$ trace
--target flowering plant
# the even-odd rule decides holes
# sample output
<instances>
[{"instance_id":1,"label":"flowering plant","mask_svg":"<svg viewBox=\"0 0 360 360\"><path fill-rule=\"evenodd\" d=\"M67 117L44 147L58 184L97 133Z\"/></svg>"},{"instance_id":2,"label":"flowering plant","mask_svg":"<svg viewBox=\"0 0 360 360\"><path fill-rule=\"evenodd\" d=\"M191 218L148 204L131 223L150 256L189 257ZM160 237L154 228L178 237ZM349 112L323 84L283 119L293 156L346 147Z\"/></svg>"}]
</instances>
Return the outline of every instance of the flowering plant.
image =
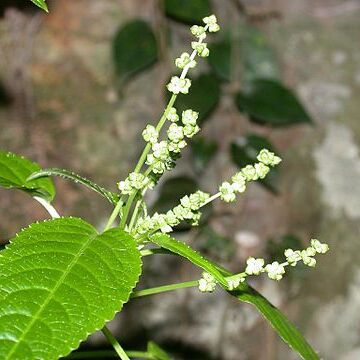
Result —
<instances>
[{"instance_id":1,"label":"flowering plant","mask_svg":"<svg viewBox=\"0 0 360 360\"><path fill-rule=\"evenodd\" d=\"M52 219L36 223L21 231L0 254L0 358L5 359L56 359L68 355L90 334L101 328L120 359L126 360L132 357L154 359L167 359L168 355L154 343L150 343L146 352L125 351L106 326L107 322L131 299L189 287L196 287L202 292L213 292L217 286L241 301L252 303L274 328L285 342L304 359L319 359L318 355L285 316L247 283L247 277L266 273L270 279L278 281L282 279L288 266L295 266L300 261L312 268L316 263L314 256L328 252L328 246L313 238L307 250L287 249L284 253L285 261L266 264L264 259L248 258L243 273L233 274L206 258L193 249L169 235L183 220L194 226L198 225L203 207L218 199L228 202L235 201L237 195L245 191L250 182L265 178L271 169L282 161L279 157L267 149L262 149L257 156L257 162L244 167L229 180L222 183L215 194L199 191L181 198L179 204L165 213L148 214L145 196L147 191L154 188L163 174L173 168L187 142L200 131L197 121L198 113L189 108L178 115L175 105L178 94L188 94L191 90L191 80L187 77L189 70L196 66L198 57L208 57L209 50L205 40L209 33L216 33L220 28L214 15L203 18L204 26L194 25L190 29L195 39L191 44L193 52L181 54L174 62L181 71L180 75L172 77L166 88L172 95L157 125L147 125L142 134L146 145L133 171L123 180L118 183L119 193L113 193L74 173L60 169L42 169L36 164L24 158L8 152L0 152L0 187L22 189L45 207ZM84 185L100 194L113 204L114 208L103 231L99 233L92 225L79 218L61 217L51 203L56 193L50 176L61 176ZM144 257L161 253L172 254L186 259L203 270L202 277L196 280L146 289L135 289L141 274L141 264ZM46 2L33 1L38 4Z\"/></svg>"}]
</instances>

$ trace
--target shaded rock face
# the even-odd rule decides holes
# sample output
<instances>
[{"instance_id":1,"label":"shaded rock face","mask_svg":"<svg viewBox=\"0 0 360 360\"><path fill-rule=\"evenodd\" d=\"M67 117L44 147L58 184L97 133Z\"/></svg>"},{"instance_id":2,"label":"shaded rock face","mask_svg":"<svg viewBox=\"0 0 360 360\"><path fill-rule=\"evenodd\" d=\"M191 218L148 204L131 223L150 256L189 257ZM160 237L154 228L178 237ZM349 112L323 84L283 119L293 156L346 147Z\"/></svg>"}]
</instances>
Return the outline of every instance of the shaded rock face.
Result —
<instances>
[{"instance_id":1,"label":"shaded rock face","mask_svg":"<svg viewBox=\"0 0 360 360\"><path fill-rule=\"evenodd\" d=\"M281 64L285 82L296 90L315 120L316 125L271 130L252 127L234 108L231 99L225 97L217 110L204 126L204 134L217 140L222 151L208 168L201 181L204 188L215 188L216 184L235 170L226 151L232 137L254 130L268 135L279 149L284 159L281 184L283 192L277 198L254 184L237 204L225 212L222 204L215 205L219 215L212 226L231 239L234 251L223 263L238 272L247 256L266 256L266 239L294 232L304 240L314 236L330 243L331 251L305 279L294 278L277 285L261 278L254 283L299 326L324 359L349 360L359 358L360 344L358 310L360 305L359 282L360 247L358 222L360 215L360 159L359 155L360 133L359 111L360 85L360 51L356 45L360 36L360 2L351 0L283 1L245 1L252 16L266 32ZM145 124L159 116L163 103L162 85L173 67L166 60L132 80L120 93L117 88L111 57L111 41L118 27L128 19L139 16L149 20L155 28L159 26L155 1L120 1L54 0L51 15L30 14L8 9L0 21L0 80L12 102L0 107L0 143L2 148L26 155L38 161L45 167L57 166L75 170L115 190L116 182L127 174L143 145L140 134ZM148 337L166 345L181 359L267 360L296 358L250 306L236 303L222 292L204 296L193 289L133 302L111 325L127 343L140 347ZM65 181L58 181L57 209L64 215L80 215L101 227L111 209L95 195ZM43 210L22 194L0 190L0 237L5 240L30 222L46 217ZM145 287L200 277L192 267L176 260L160 257L146 260L145 268L149 273L143 281ZM188 43L187 28L169 21L172 46L163 57L170 58L182 51ZM233 11L232 5L214 1L215 12L227 20ZM189 161L180 161L177 174L192 173ZM282 21L267 17L267 13L281 13ZM103 339L96 335L90 339L95 344L103 343Z\"/></svg>"}]
</instances>

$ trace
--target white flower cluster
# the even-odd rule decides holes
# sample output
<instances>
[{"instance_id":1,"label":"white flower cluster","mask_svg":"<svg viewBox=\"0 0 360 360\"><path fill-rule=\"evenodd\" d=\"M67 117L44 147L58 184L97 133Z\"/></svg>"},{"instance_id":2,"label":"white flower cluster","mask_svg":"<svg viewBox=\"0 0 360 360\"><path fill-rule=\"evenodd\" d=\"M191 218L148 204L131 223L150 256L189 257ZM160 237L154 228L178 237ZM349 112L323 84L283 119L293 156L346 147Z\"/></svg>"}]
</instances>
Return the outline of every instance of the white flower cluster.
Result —
<instances>
[{"instance_id":1,"label":"white flower cluster","mask_svg":"<svg viewBox=\"0 0 360 360\"><path fill-rule=\"evenodd\" d=\"M128 175L128 176L125 180L118 183L118 187L122 194L125 195L130 194L135 190L140 190L146 187L151 187L152 185L152 181L147 177L140 173L133 172Z\"/></svg>"},{"instance_id":2,"label":"white flower cluster","mask_svg":"<svg viewBox=\"0 0 360 360\"><path fill-rule=\"evenodd\" d=\"M265 265L265 260L261 258L257 258L251 257L247 259L245 271L241 273L227 277L226 278L228 290L234 290L239 287L240 284L245 281L246 277L252 275L259 275L266 272L270 279L278 281L282 279L285 272L286 266L295 266L299 261L303 261L307 265L311 267L315 266L316 260L312 257L317 254L325 254L329 249L328 245L319 241L316 239L312 239L311 244L307 249L302 251L289 249L285 250L285 256L287 261L281 264L276 261ZM204 272L202 277L199 281L199 290L203 292L210 292L214 291L216 284L216 279L210 274Z\"/></svg>"},{"instance_id":3,"label":"white flower cluster","mask_svg":"<svg viewBox=\"0 0 360 360\"><path fill-rule=\"evenodd\" d=\"M156 213L151 217L148 216L143 219L139 219L137 224L136 233L141 234L145 234L150 232L154 232L159 230L164 233L168 233L172 231L172 227L178 225L182 220L191 221L194 225L198 223L201 215L199 209L205 204L209 197L209 194L199 190L191 195L181 198L180 204L165 214L160 214Z\"/></svg>"},{"instance_id":4,"label":"white flower cluster","mask_svg":"<svg viewBox=\"0 0 360 360\"><path fill-rule=\"evenodd\" d=\"M188 94L189 93L189 89L191 85L191 80L186 78L180 78L177 76L173 76L171 79L169 84L167 84L167 89L174 94L176 94L176 95L180 93L184 94Z\"/></svg>"},{"instance_id":5,"label":"white flower cluster","mask_svg":"<svg viewBox=\"0 0 360 360\"><path fill-rule=\"evenodd\" d=\"M278 165L281 161L280 157L277 156L272 152L266 149L262 149L259 153L257 157L259 162L253 165L248 165L242 169L231 178L232 182L224 182L220 185L219 190L221 199L226 202L232 202L236 200L236 194L244 192L246 189L246 182L262 179L267 175L270 170L270 166L272 167Z\"/></svg>"},{"instance_id":6,"label":"white flower cluster","mask_svg":"<svg viewBox=\"0 0 360 360\"><path fill-rule=\"evenodd\" d=\"M183 52L180 57L175 60L175 64L178 68L183 69L186 67L190 68L194 68L197 64L197 62L193 59L191 57L187 52Z\"/></svg>"},{"instance_id":7,"label":"white flower cluster","mask_svg":"<svg viewBox=\"0 0 360 360\"><path fill-rule=\"evenodd\" d=\"M183 111L182 116L182 122L184 127L175 123L180 119L175 108L171 108L168 112L167 119L172 122L167 131L167 135L168 139L158 142L158 131L152 126L148 124L143 133L143 138L152 145L152 153L147 155L146 164L152 167L152 171L157 174L161 174L165 172L165 170L170 170L172 166L172 160L171 153L179 153L187 144L184 137L191 138L201 130L196 123L198 117L198 113L190 109Z\"/></svg>"},{"instance_id":8,"label":"white flower cluster","mask_svg":"<svg viewBox=\"0 0 360 360\"><path fill-rule=\"evenodd\" d=\"M210 293L214 291L216 287L217 283L213 275L210 274L206 272L204 272L202 273L202 277L198 282L198 287L201 292L210 292Z\"/></svg>"},{"instance_id":9,"label":"white flower cluster","mask_svg":"<svg viewBox=\"0 0 360 360\"><path fill-rule=\"evenodd\" d=\"M316 265L316 259L312 257L318 254L325 254L329 249L329 245L322 243L316 239L312 239L310 243L311 244L307 249L300 251L301 250L286 249L284 253L287 261L281 264L276 261L270 264L265 265L265 260L260 258L258 259L251 257L247 260L247 265L245 271L245 275L258 275L264 272L266 272L269 278L277 281L281 280L285 272L285 267L289 265L294 267L299 261L303 261L304 264L313 267Z\"/></svg>"}]
</instances>

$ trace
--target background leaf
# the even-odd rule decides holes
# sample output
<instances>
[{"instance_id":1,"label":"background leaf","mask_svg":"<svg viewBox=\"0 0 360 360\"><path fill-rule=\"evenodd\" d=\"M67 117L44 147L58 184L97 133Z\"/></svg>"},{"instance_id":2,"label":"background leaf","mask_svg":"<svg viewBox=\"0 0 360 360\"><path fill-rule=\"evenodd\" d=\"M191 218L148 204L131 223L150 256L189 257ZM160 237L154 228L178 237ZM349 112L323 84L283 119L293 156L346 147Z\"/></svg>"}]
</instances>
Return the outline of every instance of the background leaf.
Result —
<instances>
[{"instance_id":1,"label":"background leaf","mask_svg":"<svg viewBox=\"0 0 360 360\"><path fill-rule=\"evenodd\" d=\"M165 0L164 4L165 8L165 12L167 16L173 19L190 25L197 24L202 24L202 19L212 13L209 0L172 0Z\"/></svg>"},{"instance_id":2,"label":"background leaf","mask_svg":"<svg viewBox=\"0 0 360 360\"><path fill-rule=\"evenodd\" d=\"M31 0L34 4L42 9L47 12L48 12L48 8L45 0Z\"/></svg>"},{"instance_id":3,"label":"background leaf","mask_svg":"<svg viewBox=\"0 0 360 360\"><path fill-rule=\"evenodd\" d=\"M21 156L8 152L0 151L0 186L9 189L16 188L24 191L33 196L38 196L50 201L54 200L55 190L53 183L50 179L40 179L29 181L26 180L32 173L40 170L41 169L39 165Z\"/></svg>"},{"instance_id":4,"label":"background leaf","mask_svg":"<svg viewBox=\"0 0 360 360\"><path fill-rule=\"evenodd\" d=\"M226 81L230 81L231 73L231 44L230 39L224 39L224 40L217 42L209 44L210 53L208 59L209 64L216 75L222 80Z\"/></svg>"},{"instance_id":5,"label":"background leaf","mask_svg":"<svg viewBox=\"0 0 360 360\"><path fill-rule=\"evenodd\" d=\"M91 225L78 218L62 218L34 224L24 230L1 252L0 265L0 359L58 359L78 347L81 341L86 339L89 334L103 327L106 321L111 320L117 311L121 310L123 303L127 302L132 291L138 280L141 269L140 255L135 242L131 236L119 229L111 229L100 235L96 231Z\"/></svg>"},{"instance_id":6,"label":"background leaf","mask_svg":"<svg viewBox=\"0 0 360 360\"><path fill-rule=\"evenodd\" d=\"M152 30L146 22L141 20L135 20L127 23L119 29L115 36L113 43L113 54L116 72L120 80L124 81L134 74L151 66L157 59L157 49L156 40Z\"/></svg>"},{"instance_id":7,"label":"background leaf","mask_svg":"<svg viewBox=\"0 0 360 360\"><path fill-rule=\"evenodd\" d=\"M194 164L195 169L197 172L201 172L205 170L210 161L215 155L218 149L218 144L214 141L206 139L203 137L197 136L192 140L191 144L191 148Z\"/></svg>"},{"instance_id":8,"label":"background leaf","mask_svg":"<svg viewBox=\"0 0 360 360\"><path fill-rule=\"evenodd\" d=\"M202 74L196 78L192 79L192 84L190 90L190 95L179 94L176 101L176 107L180 115L183 110L190 109L199 112L198 122L201 126L207 116L214 110L217 105L219 101L220 93L220 85L217 79L214 75L210 74ZM168 97L170 97L169 94L171 93L167 93Z\"/></svg>"},{"instance_id":9,"label":"background leaf","mask_svg":"<svg viewBox=\"0 0 360 360\"><path fill-rule=\"evenodd\" d=\"M257 161L256 157L262 148L266 148L271 151L277 153L277 152L273 145L265 138L256 134L251 133L243 137L238 137L231 145L231 156L234 163L240 168L244 167ZM280 168L276 167L271 169L271 170L264 179L258 180L261 184L274 193L278 193L278 189L277 185L279 176L279 169Z\"/></svg>"},{"instance_id":10,"label":"background leaf","mask_svg":"<svg viewBox=\"0 0 360 360\"><path fill-rule=\"evenodd\" d=\"M152 341L149 341L147 347L147 352L156 360L170 360L170 358L169 356L162 348Z\"/></svg>"},{"instance_id":11,"label":"background leaf","mask_svg":"<svg viewBox=\"0 0 360 360\"><path fill-rule=\"evenodd\" d=\"M266 124L274 126L286 126L301 123L311 123L312 121L305 109L301 104L294 93L289 89L285 87L280 83L276 81L264 79L257 79L246 92L239 92L236 97L236 103L240 111L244 112L249 115L252 121L262 124Z\"/></svg>"},{"instance_id":12,"label":"background leaf","mask_svg":"<svg viewBox=\"0 0 360 360\"><path fill-rule=\"evenodd\" d=\"M52 176L59 176L65 179L68 179L81 184L105 197L111 204L116 204L119 199L118 194L109 191L86 178L79 175L73 172L63 169L55 168L46 169L40 170L32 174L28 179L29 181L41 178Z\"/></svg>"}]
</instances>

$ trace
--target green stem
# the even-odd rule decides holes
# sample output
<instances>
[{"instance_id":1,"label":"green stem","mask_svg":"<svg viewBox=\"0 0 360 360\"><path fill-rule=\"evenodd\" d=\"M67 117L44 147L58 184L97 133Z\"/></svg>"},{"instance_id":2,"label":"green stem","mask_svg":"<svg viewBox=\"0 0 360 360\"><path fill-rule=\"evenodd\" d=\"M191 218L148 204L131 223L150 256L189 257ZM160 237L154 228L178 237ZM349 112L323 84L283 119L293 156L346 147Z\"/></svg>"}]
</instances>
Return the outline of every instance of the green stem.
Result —
<instances>
[{"instance_id":1,"label":"green stem","mask_svg":"<svg viewBox=\"0 0 360 360\"><path fill-rule=\"evenodd\" d=\"M117 204L111 214L105 227L104 231L108 230L112 225L119 213L122 207L123 203L122 199L120 198Z\"/></svg>"},{"instance_id":2,"label":"green stem","mask_svg":"<svg viewBox=\"0 0 360 360\"><path fill-rule=\"evenodd\" d=\"M110 331L105 325L102 330L103 333L107 339L113 347L116 352L122 360L130 360L128 356L119 343Z\"/></svg>"},{"instance_id":3,"label":"green stem","mask_svg":"<svg viewBox=\"0 0 360 360\"><path fill-rule=\"evenodd\" d=\"M136 221L136 220L138 213L140 207L143 200L141 199L139 199L136 204L130 221L129 226L129 230L130 232L133 226Z\"/></svg>"},{"instance_id":4,"label":"green stem","mask_svg":"<svg viewBox=\"0 0 360 360\"><path fill-rule=\"evenodd\" d=\"M135 198L137 194L137 190L136 190L132 192L127 201L123 213L121 220L120 225L119 225L121 229L124 229L129 212L133 201Z\"/></svg>"},{"instance_id":5,"label":"green stem","mask_svg":"<svg viewBox=\"0 0 360 360\"><path fill-rule=\"evenodd\" d=\"M193 280L195 281L191 281L174 284L166 285L158 287L151 288L137 291L132 293L131 298L135 298L147 296L161 293L166 292L173 291L179 289L185 288L196 287L199 285L198 280Z\"/></svg>"}]
</instances>

